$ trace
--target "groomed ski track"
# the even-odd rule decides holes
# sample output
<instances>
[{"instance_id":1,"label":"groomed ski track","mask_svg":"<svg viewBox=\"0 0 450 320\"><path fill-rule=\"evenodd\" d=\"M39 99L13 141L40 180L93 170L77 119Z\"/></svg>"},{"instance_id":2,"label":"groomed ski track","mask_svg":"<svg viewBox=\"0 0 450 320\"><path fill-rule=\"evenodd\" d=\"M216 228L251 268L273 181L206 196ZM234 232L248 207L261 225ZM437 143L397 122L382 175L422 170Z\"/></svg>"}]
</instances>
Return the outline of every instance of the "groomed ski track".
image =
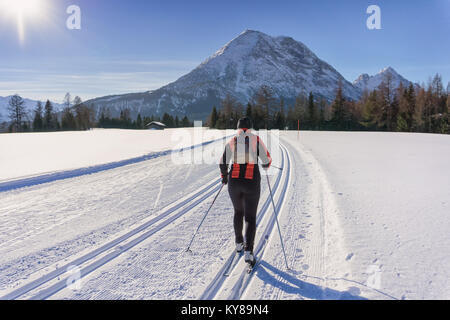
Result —
<instances>
[{"instance_id":1,"label":"groomed ski track","mask_svg":"<svg viewBox=\"0 0 450 320\"><path fill-rule=\"evenodd\" d=\"M242 257L238 257L239 260L229 272L230 276L226 277L224 273L232 262L235 254L236 253L232 252L222 267L217 273L213 280L198 299L203 300L212 300L220 293L226 290L225 284L233 283L227 299L234 300L241 299L255 272L248 274L247 273ZM257 224L258 228L257 237L255 243L255 255L259 260L263 257L267 242L267 237L271 235L276 220L273 211L270 195L264 203L258 213L257 218ZM278 173L272 190L275 198L279 190L279 197L276 206L278 213L284 201L289 184L290 174L291 170L290 165L290 158L288 150L283 146L281 147L283 156L281 166L283 170ZM267 212L272 215L267 219L265 230L261 232L261 225L264 219L267 215ZM280 190L280 183L284 172L285 178ZM237 273L239 276L233 276L233 273Z\"/></svg>"},{"instance_id":2,"label":"groomed ski track","mask_svg":"<svg viewBox=\"0 0 450 320\"><path fill-rule=\"evenodd\" d=\"M37 277L33 275L29 278L35 278L4 295L0 296L0 300L25 299L46 299L68 286L74 265L79 269L81 278L86 276L161 230L193 209L204 202L220 189L220 179L215 179L198 191L193 192L171 203L160 210L156 217L151 217L144 219L145 222L140 224L118 237L111 240L97 248L73 259L68 258L64 260L72 260L60 266L56 265L56 269ZM27 187L31 187L55 183L62 179L67 183L70 179L103 172L113 170L147 161L169 156L173 152L181 152L223 141L227 138L221 138L184 148L155 153L132 159L88 168L46 175L3 183L0 186L0 192L10 192L19 193ZM192 173L189 170L188 175Z\"/></svg>"},{"instance_id":3,"label":"groomed ski track","mask_svg":"<svg viewBox=\"0 0 450 320\"><path fill-rule=\"evenodd\" d=\"M72 269L75 265L78 269L78 276L82 279L101 267L110 262L129 250L163 229L179 218L187 213L200 204L202 204L219 190L220 186L220 180L216 180L199 191L194 192L183 198L165 207L156 217L149 219L143 223L122 235L81 256L75 258L52 271L31 280L21 285L0 298L4 300L17 299L31 299L38 300L50 298L57 293L71 285L73 277L73 271ZM270 203L270 199L268 196L258 216L258 224L260 223L266 212ZM275 195L278 190L280 181L283 172L279 171L273 190ZM284 155L282 161L282 167L286 156ZM283 185L287 187L287 182Z\"/></svg>"},{"instance_id":4,"label":"groomed ski track","mask_svg":"<svg viewBox=\"0 0 450 320\"><path fill-rule=\"evenodd\" d=\"M219 190L219 179L193 195L190 196L186 199L174 204L162 213L156 217L121 236L71 262L64 265L44 276L25 285L0 298L6 300L16 299L33 290L37 289L56 278L61 276L69 272L71 266L79 266L86 265L80 270L82 278L146 239L186 213ZM34 295L31 299L38 300L46 299L66 287L69 280L69 275L68 277L58 281L58 282ZM149 230L146 230L155 225L157 225ZM95 260L98 257L103 254L99 259Z\"/></svg>"},{"instance_id":5,"label":"groomed ski track","mask_svg":"<svg viewBox=\"0 0 450 320\"><path fill-rule=\"evenodd\" d=\"M398 299L443 297L447 295L445 280L446 271L425 257L411 256L413 252L425 254L423 244L413 237L418 231L435 229L437 233L423 238L431 244L436 239L447 240L446 225L439 220L431 223L423 218L416 206L424 192L431 207L431 199L443 199L446 192L422 186L422 177L431 173L427 171L413 180L412 205L398 208L400 216L391 217L390 210L363 196L374 191L380 199L398 200L388 194L403 176L422 166L418 161L406 169L399 163L393 166L399 171L393 178L378 163L389 163L390 140L400 147L407 140L409 147L401 150L405 156L416 150L428 150L430 141L437 143L437 149L446 152L448 144L438 136L410 135L297 132L280 132L281 152L274 156L274 166L283 167L283 171L272 170L271 182L289 268L286 267L264 175L262 182L255 251L260 263L251 275L245 273L246 266L242 258L236 260L226 278L223 274L234 254L233 208L225 187L218 198L191 246L192 252L186 252L186 247L219 187L217 163L178 166L166 155L111 169L0 192L0 299L147 300L239 299L244 300ZM411 230L398 223L410 223L410 212L425 226ZM436 265L434 272L415 277L416 268L429 270L429 265ZM441 179L441 186L448 186L448 176L434 173L432 181ZM445 262L445 255L436 249L425 253ZM222 147L218 142L205 145L205 152L211 152ZM432 208L439 210L436 216L446 216L443 204ZM387 181L388 189L378 182L381 177ZM437 168L444 168L446 164L436 161ZM415 261L414 270L410 270L411 261ZM80 275L80 281L71 284ZM355 159L349 154L359 154Z\"/></svg>"},{"instance_id":6,"label":"groomed ski track","mask_svg":"<svg viewBox=\"0 0 450 320\"><path fill-rule=\"evenodd\" d=\"M351 276L345 265L327 265L329 251L333 255L345 253L340 246L341 236L334 213L336 207L325 177L310 154L299 149L293 139L283 139L280 148L279 159L274 159L274 165L283 170L271 169L275 175L269 176L290 270L284 264L274 212L264 175L261 184L261 197L257 220L258 227L255 244L255 255L261 261L252 273L247 274L243 258L236 259L226 278L224 273L229 267L234 255L233 209L228 194L223 190L195 239L190 252L186 252L186 247L202 217L220 188L217 164L177 168L167 162L166 156L97 173L17 190L4 193L9 197L34 195L63 186L82 192L83 198L87 196L86 186L100 189L102 204L116 205L104 182L106 178L127 188L119 191L120 198L126 195L134 201L150 195L157 202L165 203L152 213L146 201L141 201L132 212L143 212L134 217L128 227L114 233L109 233L96 244L81 250L68 250L66 256L55 261L44 259L40 266L23 270L29 273L18 281L9 281L8 290L3 290L0 299L204 299L234 300L245 299L359 299L358 295L347 291L349 282L337 279L340 274ZM140 177L141 172L153 168L152 174L162 183L150 186L149 177ZM165 194L165 190L178 190L181 196ZM181 172L186 176L169 180ZM10 263L0 273L7 274ZM157 167L163 164L167 167L163 171ZM308 262L311 267L310 272L306 272ZM36 260L31 256L24 262ZM95 226L96 234L102 230Z\"/></svg>"}]
</instances>

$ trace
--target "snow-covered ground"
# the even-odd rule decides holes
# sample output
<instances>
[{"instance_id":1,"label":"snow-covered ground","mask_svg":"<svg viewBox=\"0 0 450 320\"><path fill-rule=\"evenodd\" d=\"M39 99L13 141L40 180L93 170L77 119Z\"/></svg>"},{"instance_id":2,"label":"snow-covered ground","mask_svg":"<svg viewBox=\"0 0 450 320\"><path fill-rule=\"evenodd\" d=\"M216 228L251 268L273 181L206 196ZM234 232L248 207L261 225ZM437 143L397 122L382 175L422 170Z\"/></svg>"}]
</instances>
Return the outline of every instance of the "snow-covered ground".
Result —
<instances>
[{"instance_id":1,"label":"snow-covered ground","mask_svg":"<svg viewBox=\"0 0 450 320\"><path fill-rule=\"evenodd\" d=\"M345 247L344 255L334 257L346 263L351 271L352 280L370 284L395 297L410 299L450 299L450 170L449 166L450 152L450 136L444 135L393 133L368 133L302 132L298 141L295 134L286 135L292 144L296 145L304 164L312 167L317 166L326 180L337 203L337 214L340 224ZM370 290L367 297L383 297ZM309 179L315 180L319 175L312 174ZM330 277L341 276L330 274Z\"/></svg>"},{"instance_id":2,"label":"snow-covered ground","mask_svg":"<svg viewBox=\"0 0 450 320\"><path fill-rule=\"evenodd\" d=\"M173 163L168 153L141 161L101 171L0 193L0 297L24 299L29 298L67 299L237 299L450 299L450 235L449 202L450 196L450 172L447 160L450 156L450 136L414 134L311 132L281 132L282 152L274 160L275 166L283 166L283 171L274 169L269 177L275 196L275 205L280 209L279 220L290 270L286 269L266 182L263 176L255 249L263 261L251 276L244 274L244 261L238 260L229 277L223 277L223 268L231 258L234 245L232 221L233 211L225 186L195 239L190 252L186 252L187 245L220 186L218 179L219 171L216 163L181 165ZM171 131L149 132L106 130L93 133L87 138L78 133L67 133L77 146L86 143L93 151L72 162L73 156L64 154L57 166L26 172L20 167L12 178L111 162L180 146L170 142ZM26 163L33 167L36 139L46 140L52 156L56 138L49 135L22 137L3 135L0 139L21 140L24 153L14 152L15 162L2 155L1 162L6 161L11 166ZM222 140L204 146L205 153L215 153L223 147ZM79 274L82 280L75 286L67 286L67 280L76 279ZM99 141L109 145L94 147L94 135ZM151 134L158 136L148 142Z\"/></svg>"},{"instance_id":3,"label":"snow-covered ground","mask_svg":"<svg viewBox=\"0 0 450 320\"><path fill-rule=\"evenodd\" d=\"M208 130L189 128L181 129L167 129L163 131L155 130L130 130L110 129L106 130L98 129L88 131L68 132L34 133L0 134L0 181L14 179L46 173L99 165L146 155L157 152L181 148L211 140L223 134L217 130ZM200 135L196 136L195 130L200 130Z\"/></svg>"}]
</instances>

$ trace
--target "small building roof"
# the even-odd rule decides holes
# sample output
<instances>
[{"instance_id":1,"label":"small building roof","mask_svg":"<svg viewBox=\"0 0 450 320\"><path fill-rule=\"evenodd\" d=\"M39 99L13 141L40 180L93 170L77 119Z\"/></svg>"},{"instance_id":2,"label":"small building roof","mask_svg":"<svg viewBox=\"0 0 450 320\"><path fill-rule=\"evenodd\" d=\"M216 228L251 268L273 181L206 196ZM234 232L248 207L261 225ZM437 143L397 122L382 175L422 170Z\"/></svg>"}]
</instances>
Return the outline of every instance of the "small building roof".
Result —
<instances>
[{"instance_id":1,"label":"small building roof","mask_svg":"<svg viewBox=\"0 0 450 320\"><path fill-rule=\"evenodd\" d=\"M164 127L168 127L166 125L160 122L154 121L151 122L145 126L157 125L156 126Z\"/></svg>"}]
</instances>

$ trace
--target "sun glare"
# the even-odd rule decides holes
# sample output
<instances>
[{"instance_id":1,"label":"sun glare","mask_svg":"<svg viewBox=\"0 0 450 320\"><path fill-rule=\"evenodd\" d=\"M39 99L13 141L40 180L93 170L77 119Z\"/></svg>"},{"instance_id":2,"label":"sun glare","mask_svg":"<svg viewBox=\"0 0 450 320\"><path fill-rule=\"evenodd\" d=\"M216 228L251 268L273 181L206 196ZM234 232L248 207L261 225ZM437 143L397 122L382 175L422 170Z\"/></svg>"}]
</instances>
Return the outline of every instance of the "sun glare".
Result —
<instances>
[{"instance_id":1,"label":"sun glare","mask_svg":"<svg viewBox=\"0 0 450 320\"><path fill-rule=\"evenodd\" d=\"M5 17L15 19L17 24L17 28L20 42L23 43L25 39L25 26L26 24L38 19L42 14L45 0L0 0L0 13L4 15Z\"/></svg>"},{"instance_id":2,"label":"sun glare","mask_svg":"<svg viewBox=\"0 0 450 320\"><path fill-rule=\"evenodd\" d=\"M3 11L13 14L27 15L31 16L39 14L40 6L42 4L42 0L0 0L0 4Z\"/></svg>"}]
</instances>

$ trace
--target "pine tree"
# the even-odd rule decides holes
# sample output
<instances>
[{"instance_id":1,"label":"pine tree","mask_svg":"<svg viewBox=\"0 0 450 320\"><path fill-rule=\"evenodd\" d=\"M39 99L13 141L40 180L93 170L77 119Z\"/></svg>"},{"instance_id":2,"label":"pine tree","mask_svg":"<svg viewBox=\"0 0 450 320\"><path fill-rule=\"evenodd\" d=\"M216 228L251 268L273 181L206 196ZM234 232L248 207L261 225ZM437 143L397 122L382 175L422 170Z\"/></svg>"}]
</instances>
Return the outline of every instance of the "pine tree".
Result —
<instances>
[{"instance_id":1,"label":"pine tree","mask_svg":"<svg viewBox=\"0 0 450 320\"><path fill-rule=\"evenodd\" d=\"M183 128L184 127L191 127L191 124L187 116L184 116L181 122Z\"/></svg>"},{"instance_id":2,"label":"pine tree","mask_svg":"<svg viewBox=\"0 0 450 320\"><path fill-rule=\"evenodd\" d=\"M409 130L408 124L406 120L404 119L403 115L399 115L397 118L397 120L396 131L403 132L408 132Z\"/></svg>"},{"instance_id":3,"label":"pine tree","mask_svg":"<svg viewBox=\"0 0 450 320\"><path fill-rule=\"evenodd\" d=\"M15 132L20 132L22 129L23 123L22 123L25 116L25 108L24 104L25 104L24 100L18 95L17 94L13 96L12 96L9 101L8 106L9 115L12 123L12 128L13 128Z\"/></svg>"},{"instance_id":4,"label":"pine tree","mask_svg":"<svg viewBox=\"0 0 450 320\"><path fill-rule=\"evenodd\" d=\"M76 106L81 104L82 103L82 99L78 96L76 96L73 101L73 105Z\"/></svg>"},{"instance_id":5,"label":"pine tree","mask_svg":"<svg viewBox=\"0 0 450 320\"><path fill-rule=\"evenodd\" d=\"M446 112L446 102L447 96L445 91L444 88L441 75L437 74L433 78L432 82L433 102L435 106L434 114L438 113L442 114Z\"/></svg>"},{"instance_id":6,"label":"pine tree","mask_svg":"<svg viewBox=\"0 0 450 320\"><path fill-rule=\"evenodd\" d=\"M218 115L216 107L214 106L212 110L212 112L210 118L210 128L216 128L217 123L218 119Z\"/></svg>"},{"instance_id":7,"label":"pine tree","mask_svg":"<svg viewBox=\"0 0 450 320\"><path fill-rule=\"evenodd\" d=\"M277 113L276 123L275 128L278 128L279 130L283 130L286 126L285 104L283 97L281 97L280 100L279 105L279 109Z\"/></svg>"},{"instance_id":8,"label":"pine tree","mask_svg":"<svg viewBox=\"0 0 450 320\"><path fill-rule=\"evenodd\" d=\"M53 125L56 131L59 131L61 128L60 121L59 123L58 117L56 113L53 114L53 120L52 118L53 124Z\"/></svg>"},{"instance_id":9,"label":"pine tree","mask_svg":"<svg viewBox=\"0 0 450 320\"><path fill-rule=\"evenodd\" d=\"M332 105L332 117L331 121L333 126L335 130L341 130L345 129L346 114L345 103L345 99L343 95L342 87L342 83L340 81L339 83L335 98Z\"/></svg>"},{"instance_id":10,"label":"pine tree","mask_svg":"<svg viewBox=\"0 0 450 320\"><path fill-rule=\"evenodd\" d=\"M130 110L127 108L121 110L119 118L121 128L124 129L130 128L131 125Z\"/></svg>"},{"instance_id":11,"label":"pine tree","mask_svg":"<svg viewBox=\"0 0 450 320\"><path fill-rule=\"evenodd\" d=\"M425 132L426 130L425 120L426 99L426 92L424 88L423 87L418 90L416 98L416 105L415 112L413 118L413 131L418 132Z\"/></svg>"},{"instance_id":12,"label":"pine tree","mask_svg":"<svg viewBox=\"0 0 450 320\"><path fill-rule=\"evenodd\" d=\"M398 115L399 115L399 99L397 94L395 94L393 98L393 100L390 106L390 110L391 109L389 122L392 124L391 127L391 131L396 131ZM395 123L395 127L394 125Z\"/></svg>"},{"instance_id":13,"label":"pine tree","mask_svg":"<svg viewBox=\"0 0 450 320\"><path fill-rule=\"evenodd\" d=\"M390 73L386 73L383 80L378 88L380 93L380 101L379 101L381 109L381 116L379 119L379 126L385 130L389 131L393 131L394 125L396 123L395 119L394 114L397 111L393 109L393 104L395 95L395 91L393 79L393 75Z\"/></svg>"},{"instance_id":14,"label":"pine tree","mask_svg":"<svg viewBox=\"0 0 450 320\"><path fill-rule=\"evenodd\" d=\"M314 97L312 92L310 92L308 100L308 121L309 129L313 129L312 130L316 129L316 107L314 101Z\"/></svg>"},{"instance_id":15,"label":"pine tree","mask_svg":"<svg viewBox=\"0 0 450 320\"><path fill-rule=\"evenodd\" d=\"M142 129L143 127L143 123L142 118L140 112L137 117L136 124L137 129Z\"/></svg>"},{"instance_id":16,"label":"pine tree","mask_svg":"<svg viewBox=\"0 0 450 320\"><path fill-rule=\"evenodd\" d=\"M423 112L422 117L424 122L424 126L425 132L429 133L433 132L433 130L432 117L435 112L435 106L433 103L433 91L431 82L430 82L426 91L425 92L425 98Z\"/></svg>"},{"instance_id":17,"label":"pine tree","mask_svg":"<svg viewBox=\"0 0 450 320\"><path fill-rule=\"evenodd\" d=\"M449 84L447 88L447 94L446 109L446 113L450 114L450 81Z\"/></svg>"},{"instance_id":18,"label":"pine tree","mask_svg":"<svg viewBox=\"0 0 450 320\"><path fill-rule=\"evenodd\" d=\"M47 131L52 131L56 129L56 126L54 120L53 111L53 107L50 101L48 99L47 101L44 108L44 129Z\"/></svg>"},{"instance_id":19,"label":"pine tree","mask_svg":"<svg viewBox=\"0 0 450 320\"><path fill-rule=\"evenodd\" d=\"M163 123L169 128L173 128L174 126L174 120L172 116L167 113L164 113L162 120Z\"/></svg>"},{"instance_id":20,"label":"pine tree","mask_svg":"<svg viewBox=\"0 0 450 320\"><path fill-rule=\"evenodd\" d=\"M66 93L66 94L63 101L64 101L63 103L65 107L66 108L70 108L71 106L72 100L71 102L71 97L70 93Z\"/></svg>"},{"instance_id":21,"label":"pine tree","mask_svg":"<svg viewBox=\"0 0 450 320\"><path fill-rule=\"evenodd\" d=\"M307 107L308 101L306 95L302 92L297 96L294 107L293 113L294 117L294 121L293 125L297 130L298 124L298 120L300 123L300 125L303 130L305 128L304 124L307 123Z\"/></svg>"},{"instance_id":22,"label":"pine tree","mask_svg":"<svg viewBox=\"0 0 450 320\"><path fill-rule=\"evenodd\" d=\"M412 83L411 82L405 94L405 97L407 105L405 117L406 123L407 121L408 131L412 131L413 130L414 122L414 117L416 106L416 96L414 87Z\"/></svg>"},{"instance_id":23,"label":"pine tree","mask_svg":"<svg viewBox=\"0 0 450 320\"><path fill-rule=\"evenodd\" d=\"M234 115L237 104L237 102L233 97L228 94L227 94L225 98L221 101L222 107L221 112L224 117L226 129L234 128L233 127L233 122L235 117Z\"/></svg>"},{"instance_id":24,"label":"pine tree","mask_svg":"<svg viewBox=\"0 0 450 320\"><path fill-rule=\"evenodd\" d=\"M252 119L253 119L252 108L252 104L251 106L250 101L247 105L246 112L246 116Z\"/></svg>"},{"instance_id":25,"label":"pine tree","mask_svg":"<svg viewBox=\"0 0 450 320\"><path fill-rule=\"evenodd\" d=\"M41 101L38 101L36 107L34 111L33 130L37 132L42 131L43 129L44 124L43 115L43 107Z\"/></svg>"},{"instance_id":26,"label":"pine tree","mask_svg":"<svg viewBox=\"0 0 450 320\"><path fill-rule=\"evenodd\" d=\"M260 88L255 95L253 99L255 108L254 109L255 113L262 118L262 123L257 125L261 128L262 127L266 129L270 128L271 121L273 120L276 111L276 107L274 104L275 100L274 96L273 91L269 86L264 85L260 87Z\"/></svg>"},{"instance_id":27,"label":"pine tree","mask_svg":"<svg viewBox=\"0 0 450 320\"><path fill-rule=\"evenodd\" d=\"M324 128L326 123L326 108L327 106L326 101L325 99L321 99L319 103L319 113L318 124L319 130L325 129Z\"/></svg>"},{"instance_id":28,"label":"pine tree","mask_svg":"<svg viewBox=\"0 0 450 320\"><path fill-rule=\"evenodd\" d=\"M98 122L98 127L101 128L105 128L106 124L106 117L104 111L103 112L102 110L101 115Z\"/></svg>"},{"instance_id":29,"label":"pine tree","mask_svg":"<svg viewBox=\"0 0 450 320\"><path fill-rule=\"evenodd\" d=\"M76 126L77 128L75 117L72 112L70 107L66 107L63 112L61 123L61 129L65 131L72 131L76 130Z\"/></svg>"}]
</instances>

